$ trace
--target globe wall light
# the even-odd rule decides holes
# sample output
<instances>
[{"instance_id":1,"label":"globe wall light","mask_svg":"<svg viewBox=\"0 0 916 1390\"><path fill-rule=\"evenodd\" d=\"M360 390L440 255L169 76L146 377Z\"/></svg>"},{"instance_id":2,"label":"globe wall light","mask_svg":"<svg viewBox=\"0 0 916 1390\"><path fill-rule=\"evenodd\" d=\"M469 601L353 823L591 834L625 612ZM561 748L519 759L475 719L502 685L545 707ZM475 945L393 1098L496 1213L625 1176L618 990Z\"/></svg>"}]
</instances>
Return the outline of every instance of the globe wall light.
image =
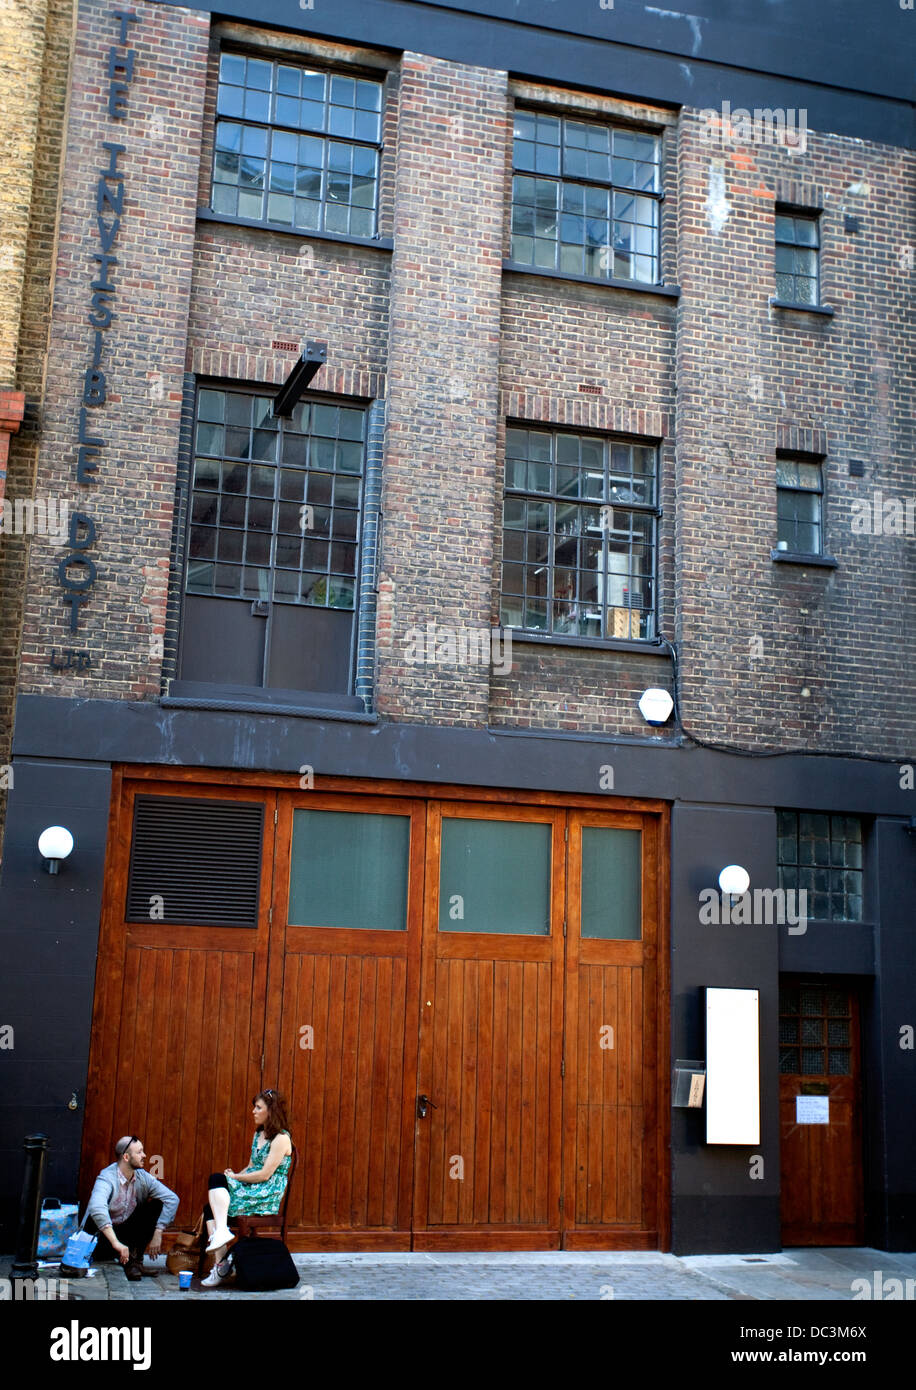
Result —
<instances>
[{"instance_id":1,"label":"globe wall light","mask_svg":"<svg viewBox=\"0 0 916 1390\"><path fill-rule=\"evenodd\" d=\"M44 859L46 869L49 874L55 874L59 872L60 863L68 857L73 849L74 841L72 834L63 826L52 826L45 829L40 836L38 842L38 848Z\"/></svg>"},{"instance_id":2,"label":"globe wall light","mask_svg":"<svg viewBox=\"0 0 916 1390\"><path fill-rule=\"evenodd\" d=\"M657 727L664 725L670 717L674 706L673 698L668 691L658 688L650 688L643 692L638 702L638 706L643 717L648 724Z\"/></svg>"},{"instance_id":3,"label":"globe wall light","mask_svg":"<svg viewBox=\"0 0 916 1390\"><path fill-rule=\"evenodd\" d=\"M723 868L718 879L720 890L725 894L733 896L742 896L749 889L750 879L748 872L740 865L732 864Z\"/></svg>"}]
</instances>

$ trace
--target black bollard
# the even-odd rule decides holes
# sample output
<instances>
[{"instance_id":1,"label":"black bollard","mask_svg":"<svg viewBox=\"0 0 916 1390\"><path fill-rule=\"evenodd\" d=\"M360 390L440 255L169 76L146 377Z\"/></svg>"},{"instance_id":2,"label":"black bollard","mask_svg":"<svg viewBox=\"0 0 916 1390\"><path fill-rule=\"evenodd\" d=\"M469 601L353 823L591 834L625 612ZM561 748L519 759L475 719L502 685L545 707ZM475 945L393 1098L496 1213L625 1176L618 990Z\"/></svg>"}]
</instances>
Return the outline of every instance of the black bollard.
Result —
<instances>
[{"instance_id":1,"label":"black bollard","mask_svg":"<svg viewBox=\"0 0 916 1390\"><path fill-rule=\"evenodd\" d=\"M24 1141L25 1161L20 1207L15 1260L11 1272L11 1279L34 1279L38 1277L37 1248L47 1146L47 1136L41 1134L27 1135Z\"/></svg>"}]
</instances>

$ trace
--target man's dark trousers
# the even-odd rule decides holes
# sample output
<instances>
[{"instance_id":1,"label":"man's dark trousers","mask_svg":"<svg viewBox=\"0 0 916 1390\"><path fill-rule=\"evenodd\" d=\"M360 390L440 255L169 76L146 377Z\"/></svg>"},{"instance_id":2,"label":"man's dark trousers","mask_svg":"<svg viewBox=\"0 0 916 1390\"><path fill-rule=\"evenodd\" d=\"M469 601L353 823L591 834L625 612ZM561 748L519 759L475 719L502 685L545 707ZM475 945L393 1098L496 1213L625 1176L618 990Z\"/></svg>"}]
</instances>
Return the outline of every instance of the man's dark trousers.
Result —
<instances>
[{"instance_id":1,"label":"man's dark trousers","mask_svg":"<svg viewBox=\"0 0 916 1390\"><path fill-rule=\"evenodd\" d=\"M115 1236L130 1251L130 1257L142 1261L143 1253L151 1241L162 1210L162 1202L157 1198L138 1203L129 1217L121 1223L112 1223ZM116 1253L105 1236L100 1234L93 1256L94 1261L102 1261L116 1258ZM95 1225L91 1218L87 1225Z\"/></svg>"}]
</instances>

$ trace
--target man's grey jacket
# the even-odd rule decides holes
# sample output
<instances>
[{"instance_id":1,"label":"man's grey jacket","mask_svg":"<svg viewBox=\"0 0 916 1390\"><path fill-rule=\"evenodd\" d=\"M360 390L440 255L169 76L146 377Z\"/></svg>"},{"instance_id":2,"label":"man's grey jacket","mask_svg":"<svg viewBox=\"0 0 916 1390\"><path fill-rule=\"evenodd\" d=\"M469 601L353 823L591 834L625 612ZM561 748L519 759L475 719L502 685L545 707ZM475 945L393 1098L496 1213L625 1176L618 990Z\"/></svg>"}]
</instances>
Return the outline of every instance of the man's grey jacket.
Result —
<instances>
[{"instance_id":1,"label":"man's grey jacket","mask_svg":"<svg viewBox=\"0 0 916 1390\"><path fill-rule=\"evenodd\" d=\"M109 1211L109 1206L119 1186L118 1163L114 1162L100 1172L94 1184L89 1200L88 1211L99 1229L113 1224ZM137 1183L137 1204L152 1199L162 1200L162 1210L156 1229L165 1229L174 1218L179 1205L180 1197L143 1169L137 1169L133 1180Z\"/></svg>"}]
</instances>

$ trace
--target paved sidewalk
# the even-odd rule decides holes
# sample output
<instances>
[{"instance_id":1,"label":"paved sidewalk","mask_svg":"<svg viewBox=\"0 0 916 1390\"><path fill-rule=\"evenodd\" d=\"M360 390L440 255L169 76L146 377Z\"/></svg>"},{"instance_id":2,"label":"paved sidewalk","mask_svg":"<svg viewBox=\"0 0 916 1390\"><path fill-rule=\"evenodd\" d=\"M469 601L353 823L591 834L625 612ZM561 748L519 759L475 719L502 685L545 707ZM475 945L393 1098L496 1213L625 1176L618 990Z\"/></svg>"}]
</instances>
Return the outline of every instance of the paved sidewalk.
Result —
<instances>
[{"instance_id":1,"label":"paved sidewalk","mask_svg":"<svg viewBox=\"0 0 916 1390\"><path fill-rule=\"evenodd\" d=\"M676 1257L659 1253L568 1253L560 1252L497 1254L302 1254L293 1256L302 1280L297 1290L252 1294L232 1289L200 1290L196 1278L190 1292L181 1292L176 1278L147 1261L148 1278L130 1284L119 1265L108 1263L97 1266L93 1277L68 1282L67 1297L75 1301L268 1300L272 1301L427 1300L482 1301L604 1300L795 1301L813 1300L854 1301L853 1280L866 1279L873 1299L876 1285L881 1296L913 1297L916 1290L916 1254L893 1254L868 1248L834 1249L793 1250L785 1254ZM0 1278L8 1275L11 1257L0 1257ZM901 1293L887 1287L889 1279L901 1280ZM58 1272L52 1268L41 1271L44 1279L54 1279Z\"/></svg>"}]
</instances>

